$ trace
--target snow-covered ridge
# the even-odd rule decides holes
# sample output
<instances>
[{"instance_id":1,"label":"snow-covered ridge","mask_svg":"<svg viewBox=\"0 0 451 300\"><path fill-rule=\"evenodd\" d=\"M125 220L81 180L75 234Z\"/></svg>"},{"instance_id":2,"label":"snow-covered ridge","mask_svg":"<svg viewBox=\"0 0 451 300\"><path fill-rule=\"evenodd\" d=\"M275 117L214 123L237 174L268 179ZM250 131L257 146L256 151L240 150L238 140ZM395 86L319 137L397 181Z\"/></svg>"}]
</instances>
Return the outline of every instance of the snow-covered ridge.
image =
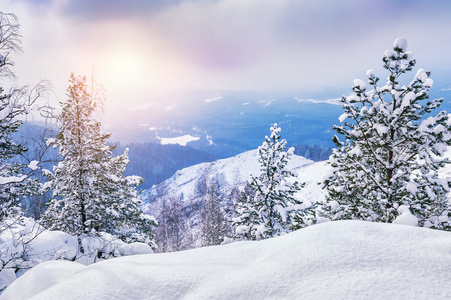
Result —
<instances>
[{"instance_id":1,"label":"snow-covered ridge","mask_svg":"<svg viewBox=\"0 0 451 300\"><path fill-rule=\"evenodd\" d=\"M212 178L219 177L223 179L221 188L226 189L235 184L244 185L249 178L249 174L258 174L260 166L258 161L257 150L251 150L230 158L199 164L179 170L170 178L163 183L167 185L169 194L178 195L183 193L185 202L190 200L194 195L197 181L203 172L208 168L209 174ZM298 198L304 201L317 201L321 202L325 200L325 191L318 185L330 171L330 167L326 161L314 162L298 155L293 155L287 167L294 170L298 174L297 181L301 183L305 183L305 187L297 194ZM447 164L445 168L439 171L440 178L451 178L451 164ZM151 189L144 191L142 195L144 202L149 201L155 192L155 187ZM450 146L444 154L451 162L451 147ZM451 198L451 192L448 197Z\"/></svg>"},{"instance_id":2,"label":"snow-covered ridge","mask_svg":"<svg viewBox=\"0 0 451 300\"><path fill-rule=\"evenodd\" d=\"M212 178L218 177L222 180L221 187L230 186L234 184L243 184L248 180L251 173L257 176L260 166L257 155L257 150L251 150L230 158L222 159L211 162L201 163L178 171L170 178L163 183L168 186L170 194L175 194L179 195L183 193L185 200L188 200L194 196L197 181L202 174L208 169L209 176ZM298 171L305 166L313 164L313 161L297 155L292 155L288 168ZM155 188L143 192L143 199L146 200L155 192Z\"/></svg>"},{"instance_id":3,"label":"snow-covered ridge","mask_svg":"<svg viewBox=\"0 0 451 300\"><path fill-rule=\"evenodd\" d=\"M238 242L226 245L201 248L188 251L161 254L137 255L109 260L86 267L76 263L64 261L55 261L44 263L34 268L15 281L2 295L3 299L60 299L353 299L451 299L451 282L449 246L451 242L451 233L447 232L401 225L373 223L358 221L340 221L316 225L279 237L257 242Z\"/></svg>"}]
</instances>

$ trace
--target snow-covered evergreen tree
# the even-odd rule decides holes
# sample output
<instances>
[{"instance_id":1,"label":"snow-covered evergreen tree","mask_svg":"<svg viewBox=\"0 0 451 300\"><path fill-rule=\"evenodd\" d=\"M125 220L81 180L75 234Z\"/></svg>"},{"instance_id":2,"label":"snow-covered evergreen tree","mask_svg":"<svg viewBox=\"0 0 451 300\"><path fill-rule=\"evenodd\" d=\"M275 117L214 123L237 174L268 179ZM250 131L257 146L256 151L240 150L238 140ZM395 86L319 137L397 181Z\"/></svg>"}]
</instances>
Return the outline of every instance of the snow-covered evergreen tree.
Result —
<instances>
[{"instance_id":1,"label":"snow-covered evergreen tree","mask_svg":"<svg viewBox=\"0 0 451 300\"><path fill-rule=\"evenodd\" d=\"M52 229L78 235L100 232L106 232L114 235L127 242L140 241L149 243L153 246L153 233L152 228L155 224L153 220L142 213L137 195L136 187L142 182L142 178L135 176L124 177L123 174L128 163L128 151L121 155L115 157L111 155L114 146L107 145L106 141L110 135L101 133L101 124L92 117L97 105L96 97L89 94L85 77L75 76L71 74L70 85L67 91L67 100L61 103L62 111L60 118L60 131L56 138L48 142L58 147L63 160L51 171L46 172L49 182L45 185L53 190L53 196L43 217L43 224Z\"/></svg>"},{"instance_id":2,"label":"snow-covered evergreen tree","mask_svg":"<svg viewBox=\"0 0 451 300\"><path fill-rule=\"evenodd\" d=\"M229 232L228 223L218 195L218 183L214 180L212 180L209 187L208 192L205 198L205 212L203 217L202 232L202 243L204 246L217 245L221 244Z\"/></svg>"},{"instance_id":3,"label":"snow-covered evergreen tree","mask_svg":"<svg viewBox=\"0 0 451 300\"><path fill-rule=\"evenodd\" d=\"M169 194L167 185L163 182L156 185L156 196L150 201L158 205L154 210L157 214L158 226L155 231L155 239L158 246L158 252L171 252L184 250L192 248L193 244L191 230L187 223L188 219L185 213L182 203L182 195Z\"/></svg>"},{"instance_id":4,"label":"snow-covered evergreen tree","mask_svg":"<svg viewBox=\"0 0 451 300\"><path fill-rule=\"evenodd\" d=\"M248 239L259 240L275 236L292 231L305 225L306 208L304 204L293 196L301 187L298 183L292 179L296 175L286 167L294 149L291 148L286 151L286 140L280 140L280 129L275 123L270 129L271 135L265 137L265 141L258 149L258 160L260 163L260 174L257 176L251 176L247 185L247 192L242 191L242 195L236 204L236 217L232 219L232 225L236 228L234 239Z\"/></svg>"},{"instance_id":5,"label":"snow-covered evergreen tree","mask_svg":"<svg viewBox=\"0 0 451 300\"><path fill-rule=\"evenodd\" d=\"M448 208L444 195L451 189L449 180L438 178L438 170L446 164L443 154L451 143L451 117L444 110L433 116L431 112L440 106L443 99L428 100L428 94L433 82L428 71L419 68L412 81L401 80L401 75L412 70L416 62L411 51L407 51L407 41L403 38L399 38L394 41L393 50L386 51L383 57L384 68L389 72L385 85L380 86L373 70L367 71L368 83L373 89L367 89L367 85L363 80L355 79L353 89L354 93L342 99L344 113L338 120L344 124L333 128L346 139L343 143L336 135L333 140L337 146L329 160L333 171L323 184L328 191L327 204L324 208L325 215L332 219L357 219L381 222L393 222L399 214L398 209L401 205L408 208L419 221L420 226L440 228L449 227Z\"/></svg>"},{"instance_id":6,"label":"snow-covered evergreen tree","mask_svg":"<svg viewBox=\"0 0 451 300\"><path fill-rule=\"evenodd\" d=\"M37 193L39 189L39 183L35 180L29 180L25 173L27 165L11 162L10 159L17 155L20 155L28 149L22 145L14 143L11 136L22 123L22 121L16 119L17 115L22 114L25 110L23 104L12 101L10 94L5 94L0 86L0 222L6 218L19 215L21 214L20 204L20 200L22 196L32 195ZM37 166L36 162L29 166L34 170Z\"/></svg>"}]
</instances>

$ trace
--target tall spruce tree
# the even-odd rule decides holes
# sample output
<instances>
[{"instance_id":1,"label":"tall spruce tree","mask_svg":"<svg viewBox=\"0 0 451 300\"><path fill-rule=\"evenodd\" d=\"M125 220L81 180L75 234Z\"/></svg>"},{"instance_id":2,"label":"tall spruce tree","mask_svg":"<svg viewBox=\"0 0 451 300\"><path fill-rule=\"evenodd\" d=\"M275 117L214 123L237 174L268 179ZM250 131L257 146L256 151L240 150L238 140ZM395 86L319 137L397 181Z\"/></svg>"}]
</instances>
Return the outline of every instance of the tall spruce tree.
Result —
<instances>
[{"instance_id":1,"label":"tall spruce tree","mask_svg":"<svg viewBox=\"0 0 451 300\"><path fill-rule=\"evenodd\" d=\"M327 204L324 208L325 215L332 219L357 219L381 222L393 222L399 214L397 209L402 205L407 206L414 216L418 218L420 226L440 228L449 228L448 207L445 194L450 191L450 181L438 178L438 170L448 162L442 157L451 141L450 127L451 123L450 115L443 110L433 117L432 112L442 104L443 99L428 100L428 94L433 82L429 77L430 73L419 68L411 81L401 81L401 75L412 70L416 63L411 52L407 51L407 43L405 39L399 38L394 41L393 50L386 51L383 57L384 68L389 72L385 86L380 86L373 70L367 71L368 83L373 89L367 90L366 83L358 79L354 80L353 94L342 98L344 113L339 120L344 125L332 127L345 138L345 142L340 141L336 135L333 140L337 147L330 158L330 164L334 170L324 182L324 188L328 191Z\"/></svg>"},{"instance_id":2,"label":"tall spruce tree","mask_svg":"<svg viewBox=\"0 0 451 300\"><path fill-rule=\"evenodd\" d=\"M286 167L294 149L295 148L291 148L286 151L286 140L280 140L280 129L275 123L270 129L271 135L265 137L265 141L258 149L258 160L260 163L260 174L257 176L251 176L247 184L246 193L243 189L242 195L236 204L235 218L232 219L232 226L236 227L234 239L248 239L257 240L264 239L292 231L305 225L304 218L307 212L306 208L301 201L295 198L294 195L301 187L298 182L291 180L296 175Z\"/></svg>"},{"instance_id":3,"label":"tall spruce tree","mask_svg":"<svg viewBox=\"0 0 451 300\"><path fill-rule=\"evenodd\" d=\"M75 76L71 74L70 85L67 91L67 100L61 103L62 111L60 118L60 131L55 140L48 141L59 149L62 160L52 171L45 172L48 179L47 186L53 190L53 197L50 201L49 206L43 217L43 224L54 230L61 230L78 236L91 233L106 232L114 235L127 242L139 241L146 242L154 247L152 226L156 225L153 220L144 215L140 209L140 202L137 198L137 192L135 188L142 182L142 178L135 176L124 177L123 174L128 163L128 149L123 155L115 156L111 155L114 146L107 145L106 141L110 135L101 133L101 124L93 118L97 103L94 96L89 94L85 77Z\"/></svg>"}]
</instances>

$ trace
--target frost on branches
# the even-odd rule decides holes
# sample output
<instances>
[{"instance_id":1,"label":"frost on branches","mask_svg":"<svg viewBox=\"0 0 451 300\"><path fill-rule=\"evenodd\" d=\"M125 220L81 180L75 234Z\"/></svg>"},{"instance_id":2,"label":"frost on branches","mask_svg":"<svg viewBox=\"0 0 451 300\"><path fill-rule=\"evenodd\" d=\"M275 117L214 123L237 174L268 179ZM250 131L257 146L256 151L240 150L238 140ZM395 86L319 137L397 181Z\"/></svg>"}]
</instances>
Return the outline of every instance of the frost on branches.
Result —
<instances>
[{"instance_id":1,"label":"frost on branches","mask_svg":"<svg viewBox=\"0 0 451 300\"><path fill-rule=\"evenodd\" d=\"M382 86L378 85L379 78L375 76L373 69L367 72L369 89L364 81L355 79L353 89L354 93L342 99L344 112L339 121L344 125L332 127L341 135L345 137L345 142L340 141L336 135L333 140L337 146L329 160L333 171L323 184L329 193L324 212L330 219L357 219L380 222L393 222L400 214L398 208L402 206L418 219L419 226L447 229L451 228L448 216L449 212L445 194L450 191L450 181L438 178L438 170L447 163L443 155L451 141L450 125L451 121L450 115L443 111L434 116L430 113L441 105L443 99L428 100L428 92L434 82L429 77L429 73L423 69L418 70L411 81L401 81L401 75L413 69L415 62L412 52L406 51L407 43L405 39L398 37L393 46L393 50L386 51L383 57L384 66L389 72L386 84Z\"/></svg>"},{"instance_id":2,"label":"frost on branches","mask_svg":"<svg viewBox=\"0 0 451 300\"><path fill-rule=\"evenodd\" d=\"M0 86L0 223L7 218L19 215L21 214L20 205L20 197L35 194L39 188L39 184L37 181L28 179L25 172L27 164L12 163L10 159L27 151L26 147L22 145L13 142L11 136L15 132L17 132L18 128L23 122L16 119L16 116L21 114L24 110L23 105L13 102L10 94L3 94L3 90Z\"/></svg>"},{"instance_id":3,"label":"frost on branches","mask_svg":"<svg viewBox=\"0 0 451 300\"><path fill-rule=\"evenodd\" d=\"M292 179L295 175L291 171L287 169L287 164L293 151L293 147L286 151L286 140L280 140L280 130L275 123L270 129L271 132L270 137L266 136L266 140L258 149L258 159L260 163L260 173L257 177L251 176L247 185L246 190L239 199L236 204L236 217L232 219L232 224L236 229L234 239L248 239L257 240L264 239L293 231L306 225L306 221L307 210L304 204L293 196L302 187Z\"/></svg>"},{"instance_id":4,"label":"frost on branches","mask_svg":"<svg viewBox=\"0 0 451 300\"><path fill-rule=\"evenodd\" d=\"M29 109L29 105L33 104L22 96L19 89L13 89L8 93L4 92L3 84L0 84L0 233L4 228L4 223L7 218L14 218L21 214L20 203L20 197L37 193L40 184L37 181L29 179L26 173L30 171L26 169L27 164L19 164L11 162L12 157L21 155L28 149L22 145L13 142L11 135L17 131L22 122L17 117L26 113ZM0 78L8 77L15 78L11 68L14 64L10 57L11 53L17 53L21 51L21 36L19 30L19 24L17 18L14 14L8 14L0 12ZM32 166L37 168L37 164Z\"/></svg>"},{"instance_id":5,"label":"frost on branches","mask_svg":"<svg viewBox=\"0 0 451 300\"><path fill-rule=\"evenodd\" d=\"M92 115L96 108L96 97L89 94L87 90L86 78L72 75L70 79L70 85L67 91L68 99L62 104L62 112L60 118L60 131L56 138L49 141L54 147L58 147L63 160L54 168L53 172L47 171L46 175L49 181L46 186L53 189L53 197L43 218L43 224L53 230L59 230L79 236L83 234L94 234L100 232L106 232L114 235L127 242L139 241L148 243L154 247L152 227L155 225L154 220L144 215L141 210L135 187L142 183L142 178L135 176L124 177L123 174L128 163L128 149L123 155L115 156L110 155L114 146L106 145L106 140L110 135L101 133L101 124L93 119Z\"/></svg>"}]
</instances>

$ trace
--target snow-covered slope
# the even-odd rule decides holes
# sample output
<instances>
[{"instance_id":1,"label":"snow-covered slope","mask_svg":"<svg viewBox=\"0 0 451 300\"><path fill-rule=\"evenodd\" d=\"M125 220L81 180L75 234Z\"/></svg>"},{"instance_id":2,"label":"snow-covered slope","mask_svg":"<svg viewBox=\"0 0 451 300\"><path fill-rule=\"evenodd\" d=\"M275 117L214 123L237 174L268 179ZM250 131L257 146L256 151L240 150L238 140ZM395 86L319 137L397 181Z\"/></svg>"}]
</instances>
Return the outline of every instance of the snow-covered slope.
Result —
<instances>
[{"instance_id":1,"label":"snow-covered slope","mask_svg":"<svg viewBox=\"0 0 451 300\"><path fill-rule=\"evenodd\" d=\"M0 228L0 291L30 269L42 262L53 260L71 260L86 265L120 256L152 253L153 251L149 245L144 243L132 243L128 244L107 233L101 233L97 236L79 236L85 252L80 254L78 241L77 237L61 231L50 231L45 229L37 223L34 219L28 218L23 218L21 223L11 219L5 220L2 225L7 225Z\"/></svg>"},{"instance_id":2,"label":"snow-covered slope","mask_svg":"<svg viewBox=\"0 0 451 300\"><path fill-rule=\"evenodd\" d=\"M316 225L279 237L257 242L240 242L173 253L140 255L119 258L98 263L87 267L70 262L54 261L41 264L29 271L7 288L1 299L142 299L451 299L451 293L451 254L451 233L402 225L373 223L358 221L340 221Z\"/></svg>"},{"instance_id":3,"label":"snow-covered slope","mask_svg":"<svg viewBox=\"0 0 451 300\"><path fill-rule=\"evenodd\" d=\"M220 179L221 189L226 188L236 184L243 185L249 178L250 174L258 175L260 166L257 155L257 150L251 150L230 158L217 160L217 161L198 164L178 171L170 178L163 183L168 187L168 194L183 194L184 200L189 202L195 195L196 182L207 169L210 178L216 178ZM288 165L288 168L298 171L301 167L313 164L313 161L297 155L293 155ZM156 191L155 188L143 192L143 197L144 201L149 200Z\"/></svg>"},{"instance_id":4,"label":"snow-covered slope","mask_svg":"<svg viewBox=\"0 0 451 300\"><path fill-rule=\"evenodd\" d=\"M203 172L208 168L210 178L221 178L221 188L226 190L235 184L244 185L249 178L249 174L258 175L259 169L259 164L256 150L245 152L233 157L206 163L198 164L178 171L170 178L163 183L168 187L169 194L178 195L183 194L185 203L189 203L195 195L195 189L197 181ZM326 161L318 162L314 162L298 155L293 155L288 165L288 167L298 173L297 181L301 183L305 183L305 187L297 194L298 199L309 201L317 200L321 201L325 199L325 193L318 184L323 181L324 177L331 171L330 167ZM156 190L155 188L144 191L142 195L144 202L149 202L155 194ZM451 178L451 164L449 164L439 172L439 176L443 178ZM451 160L451 148L450 146L444 156Z\"/></svg>"}]
</instances>

